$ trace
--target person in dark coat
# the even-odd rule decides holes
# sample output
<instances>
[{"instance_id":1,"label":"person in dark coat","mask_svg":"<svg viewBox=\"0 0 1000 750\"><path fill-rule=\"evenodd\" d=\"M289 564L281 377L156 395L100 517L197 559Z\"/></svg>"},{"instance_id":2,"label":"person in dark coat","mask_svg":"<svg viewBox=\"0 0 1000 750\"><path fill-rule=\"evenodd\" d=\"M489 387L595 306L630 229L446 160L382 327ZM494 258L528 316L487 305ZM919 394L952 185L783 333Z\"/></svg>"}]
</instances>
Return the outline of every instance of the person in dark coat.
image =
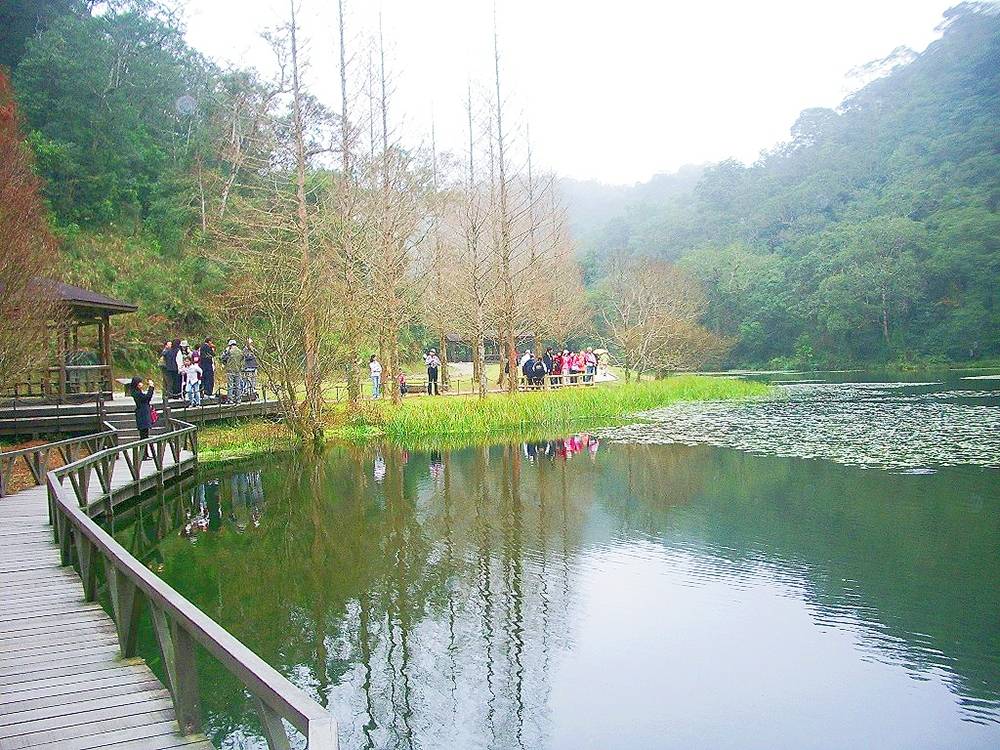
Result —
<instances>
[{"instance_id":1,"label":"person in dark coat","mask_svg":"<svg viewBox=\"0 0 1000 750\"><path fill-rule=\"evenodd\" d=\"M529 354L528 358L524 362L522 366L522 373L526 379L526 385L530 386L533 385L535 359L533 354Z\"/></svg>"},{"instance_id":2,"label":"person in dark coat","mask_svg":"<svg viewBox=\"0 0 1000 750\"><path fill-rule=\"evenodd\" d=\"M213 341L210 337L206 337L204 341L199 347L200 357L200 365L203 371L203 388L205 396L212 397L214 390L214 384L215 372L214 365L215 349Z\"/></svg>"},{"instance_id":3,"label":"person in dark coat","mask_svg":"<svg viewBox=\"0 0 1000 750\"><path fill-rule=\"evenodd\" d=\"M148 388L144 393L141 389L143 379L135 375L130 382L130 393L135 403L135 420L140 439L145 439L149 437L149 432L152 426L152 411L151 402L154 392L154 386L151 382L147 382ZM144 451L144 460L149 459L148 446Z\"/></svg>"},{"instance_id":4,"label":"person in dark coat","mask_svg":"<svg viewBox=\"0 0 1000 750\"><path fill-rule=\"evenodd\" d=\"M180 345L181 343L180 339L174 339L171 343L170 348L164 352L165 366L170 379L170 388L169 393L165 393L165 397L180 397L181 393L181 375L179 370L178 357L181 349Z\"/></svg>"}]
</instances>

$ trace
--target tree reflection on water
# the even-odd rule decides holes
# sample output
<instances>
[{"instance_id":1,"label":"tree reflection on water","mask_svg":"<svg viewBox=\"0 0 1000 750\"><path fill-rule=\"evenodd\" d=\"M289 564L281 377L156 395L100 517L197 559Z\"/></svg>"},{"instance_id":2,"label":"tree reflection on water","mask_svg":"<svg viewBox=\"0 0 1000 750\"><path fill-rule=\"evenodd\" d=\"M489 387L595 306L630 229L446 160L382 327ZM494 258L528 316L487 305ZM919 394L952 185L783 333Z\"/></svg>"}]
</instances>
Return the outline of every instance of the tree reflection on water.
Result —
<instances>
[{"instance_id":1,"label":"tree reflection on water","mask_svg":"<svg viewBox=\"0 0 1000 750\"><path fill-rule=\"evenodd\" d=\"M892 478L836 465L747 455L708 447L603 445L592 435L580 434L556 440L412 453L387 446L335 449L316 459L288 455L204 478L196 486L117 531L122 539L146 539L145 558L172 585L338 716L344 747L548 747L554 744L554 674L573 657L583 611L581 575L610 547L634 549L635 540L653 540L662 548L698 558L698 574L729 583L766 575L792 580L819 625L850 617L867 649L917 672L947 668L949 684L974 717L996 722L1000 682L994 660L996 580L996 508L987 509L992 526L967 502L956 507L955 494L968 499L990 492L996 479L964 474ZM256 717L241 688L207 658L200 664L203 698L215 743L260 744ZM904 584L919 579L919 591Z\"/></svg>"}]
</instances>

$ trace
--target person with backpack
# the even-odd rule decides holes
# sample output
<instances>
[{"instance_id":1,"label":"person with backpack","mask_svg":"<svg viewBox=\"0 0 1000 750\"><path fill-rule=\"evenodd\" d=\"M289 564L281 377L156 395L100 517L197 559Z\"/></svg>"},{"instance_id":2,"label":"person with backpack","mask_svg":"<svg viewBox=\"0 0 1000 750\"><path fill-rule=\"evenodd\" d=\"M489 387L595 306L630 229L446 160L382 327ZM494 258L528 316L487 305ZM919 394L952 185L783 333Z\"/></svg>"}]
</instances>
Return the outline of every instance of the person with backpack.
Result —
<instances>
[{"instance_id":1,"label":"person with backpack","mask_svg":"<svg viewBox=\"0 0 1000 750\"><path fill-rule=\"evenodd\" d=\"M527 354L527 358L522 360L521 367L521 372L525 379L525 385L530 388L533 384L534 378L534 368L535 362L534 355L529 351Z\"/></svg>"},{"instance_id":2,"label":"person with backpack","mask_svg":"<svg viewBox=\"0 0 1000 750\"><path fill-rule=\"evenodd\" d=\"M259 365L256 352L252 340L248 337L246 346L243 351L244 357L244 362L243 366L244 374L244 386L245 394L249 396L250 400L256 400L257 396L257 373Z\"/></svg>"},{"instance_id":3,"label":"person with backpack","mask_svg":"<svg viewBox=\"0 0 1000 750\"><path fill-rule=\"evenodd\" d=\"M244 353L235 339L230 339L221 358L227 374L227 391L229 402L234 404L239 402L242 394L242 382L244 362Z\"/></svg>"},{"instance_id":4,"label":"person with backpack","mask_svg":"<svg viewBox=\"0 0 1000 750\"><path fill-rule=\"evenodd\" d=\"M431 348L425 357L425 362L427 369L427 391L428 395L439 395L438 384L439 369L441 365L441 361L437 354L435 349Z\"/></svg>"},{"instance_id":5,"label":"person with backpack","mask_svg":"<svg viewBox=\"0 0 1000 750\"><path fill-rule=\"evenodd\" d=\"M533 364L532 371L532 379L533 385L537 388L541 388L544 384L545 376L547 372L543 359L540 358L531 360Z\"/></svg>"}]
</instances>

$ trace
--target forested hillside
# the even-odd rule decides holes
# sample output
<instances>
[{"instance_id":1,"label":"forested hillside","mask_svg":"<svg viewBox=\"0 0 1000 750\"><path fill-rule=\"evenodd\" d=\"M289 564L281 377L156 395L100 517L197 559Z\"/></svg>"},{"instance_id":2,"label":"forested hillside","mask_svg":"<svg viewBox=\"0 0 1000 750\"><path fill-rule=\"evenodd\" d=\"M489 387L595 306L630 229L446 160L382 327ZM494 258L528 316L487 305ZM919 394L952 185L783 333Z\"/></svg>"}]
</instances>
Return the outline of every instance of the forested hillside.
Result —
<instances>
[{"instance_id":1,"label":"forested hillside","mask_svg":"<svg viewBox=\"0 0 1000 750\"><path fill-rule=\"evenodd\" d=\"M676 261L702 281L709 297L708 325L721 333L738 337L729 359L731 364L765 364L778 357L800 365L833 365L918 358L972 359L1000 355L1000 19L995 8L966 4L949 11L943 36L919 56L901 49L880 65L888 72L843 101L838 109L805 109L791 128L791 139L767 152L751 167L729 161L710 166L692 189L660 199L640 195L650 186L635 187L619 214L580 238L590 277L597 276L607 254L624 249ZM569 193L576 225L586 228L584 199Z\"/></svg>"},{"instance_id":2,"label":"forested hillside","mask_svg":"<svg viewBox=\"0 0 1000 750\"><path fill-rule=\"evenodd\" d=\"M883 74L834 109L806 109L791 128L791 137L748 167L733 161L687 168L629 189L564 180L560 182L586 282L599 301L622 250L676 263L701 282L708 303L701 322L734 345L725 362L736 366L781 363L816 366L935 358L961 360L1000 356L1000 20L994 6L963 4L948 12L943 36L919 56L901 50L880 64ZM284 166L289 155L281 150L289 114L274 110L275 92L252 71L222 70L187 46L176 17L149 0L123 0L96 11L83 0L15 3L0 32L1 64L12 71L12 81L62 253L64 279L139 303L141 314L123 321L115 338L119 359L138 361L151 357L157 341L178 333L196 336L209 327L213 302L232 281L223 271L226 239L211 235L254 159ZM520 326L574 335L581 330L582 308L568 327L522 318ZM264 121L271 152L246 153ZM563 283L540 278L547 293Z\"/></svg>"},{"instance_id":3,"label":"forested hillside","mask_svg":"<svg viewBox=\"0 0 1000 750\"><path fill-rule=\"evenodd\" d=\"M99 15L91 12L90 3L66 0L54 3L28 2L14 4L12 22L3 29L4 64L10 67L25 132L33 149L62 255L62 278L140 304L140 314L119 322L115 340L120 360L152 361L156 343L179 330L195 332L207 322L206 298L222 286L217 267L201 253L196 178L200 158L206 153L207 133L223 73L187 46L177 20L154 3L126 2L113 4Z\"/></svg>"}]
</instances>

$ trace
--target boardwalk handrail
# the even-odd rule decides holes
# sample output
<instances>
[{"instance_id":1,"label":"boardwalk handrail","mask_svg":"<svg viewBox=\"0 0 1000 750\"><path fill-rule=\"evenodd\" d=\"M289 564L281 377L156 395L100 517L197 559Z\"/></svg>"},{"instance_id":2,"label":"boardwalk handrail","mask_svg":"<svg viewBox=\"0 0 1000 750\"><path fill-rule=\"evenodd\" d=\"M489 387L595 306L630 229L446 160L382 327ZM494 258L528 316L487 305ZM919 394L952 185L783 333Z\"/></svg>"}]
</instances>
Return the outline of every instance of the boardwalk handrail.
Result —
<instances>
[{"instance_id":1,"label":"boardwalk handrail","mask_svg":"<svg viewBox=\"0 0 1000 750\"><path fill-rule=\"evenodd\" d=\"M337 750L337 722L327 711L141 563L86 513L86 489L81 489L72 477L98 470L109 455L141 456L145 449L185 435L197 436L193 426L171 419L177 430L99 452L46 474L50 507L63 565L75 564L82 580L86 601L97 600L99 568L103 568L104 585L109 593L122 657L135 657L139 619L144 601L149 610L178 722L184 734L200 733L202 725L195 656L195 643L199 644L252 694L270 750L287 750L290 744L281 719L286 720L306 737L309 750ZM156 469L161 472L165 447L153 451L161 456ZM71 480L72 494L62 480L68 476ZM197 451L196 436L191 445Z\"/></svg>"},{"instance_id":2,"label":"boardwalk handrail","mask_svg":"<svg viewBox=\"0 0 1000 750\"><path fill-rule=\"evenodd\" d=\"M118 435L116 429L104 421L102 431L85 435L9 451L0 452L0 498L7 495L15 466L19 460L24 460L35 486L43 484L48 470L48 460L53 451L57 452L65 464L74 463L78 459L79 449L84 448L88 453L93 454L103 449L112 448L118 444Z\"/></svg>"}]
</instances>

